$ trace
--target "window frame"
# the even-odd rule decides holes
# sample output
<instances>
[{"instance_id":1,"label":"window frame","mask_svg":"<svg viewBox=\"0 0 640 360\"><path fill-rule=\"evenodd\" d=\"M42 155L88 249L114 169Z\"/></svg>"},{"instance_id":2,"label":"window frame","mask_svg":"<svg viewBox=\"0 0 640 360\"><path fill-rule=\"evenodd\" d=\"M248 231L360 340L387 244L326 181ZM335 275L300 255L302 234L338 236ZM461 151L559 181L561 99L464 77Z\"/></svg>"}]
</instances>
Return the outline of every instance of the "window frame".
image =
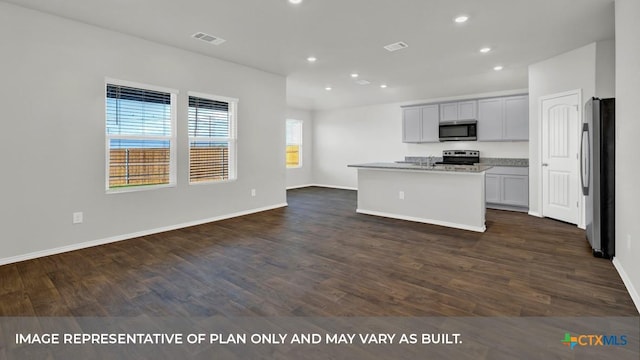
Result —
<instances>
[{"instance_id":1,"label":"window frame","mask_svg":"<svg viewBox=\"0 0 640 360\"><path fill-rule=\"evenodd\" d=\"M189 185L196 185L194 186L217 184L232 182L237 180L237 141L238 107L239 99L230 97L191 91L187 91L187 118L188 156L187 174ZM229 118L229 138L213 137L198 137L189 135L189 97L201 98L207 100L226 102L229 106L228 114ZM200 181L191 181L191 145L192 141L229 142L228 179L216 180L215 179Z\"/></svg>"},{"instance_id":2,"label":"window frame","mask_svg":"<svg viewBox=\"0 0 640 360\"><path fill-rule=\"evenodd\" d=\"M179 90L153 85L105 77L103 93L104 99L104 123L103 127L105 138L105 190L107 194L112 194L154 190L164 188L176 187L177 183L177 109L178 105L177 101ZM124 135L112 135L107 133L107 89L109 85L127 87L166 93L170 94L170 124L171 136L146 136ZM111 188L110 185L110 140L115 138L120 139L143 140L156 140L169 141L169 182L165 184L153 184Z\"/></svg>"},{"instance_id":3,"label":"window frame","mask_svg":"<svg viewBox=\"0 0 640 360\"><path fill-rule=\"evenodd\" d=\"M291 145L298 145L298 166L287 166L285 158L285 164L287 169L298 169L303 168L304 163L303 160L303 155L304 133L304 121L296 119L286 119L285 126L285 131L286 133L289 122L296 122L300 124L300 135L299 133L300 143L290 143L285 139L286 144L284 145L287 147Z\"/></svg>"}]
</instances>

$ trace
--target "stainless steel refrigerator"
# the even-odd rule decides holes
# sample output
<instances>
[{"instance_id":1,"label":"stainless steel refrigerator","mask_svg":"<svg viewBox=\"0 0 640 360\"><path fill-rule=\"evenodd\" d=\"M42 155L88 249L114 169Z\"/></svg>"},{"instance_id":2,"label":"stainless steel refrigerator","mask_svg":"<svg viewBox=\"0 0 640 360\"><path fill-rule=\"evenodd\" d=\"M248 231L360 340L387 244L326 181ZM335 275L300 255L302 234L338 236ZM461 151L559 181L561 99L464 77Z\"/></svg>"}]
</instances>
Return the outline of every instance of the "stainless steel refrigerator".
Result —
<instances>
[{"instance_id":1,"label":"stainless steel refrigerator","mask_svg":"<svg viewBox=\"0 0 640 360\"><path fill-rule=\"evenodd\" d=\"M581 151L581 171L582 191L586 198L586 236L593 250L594 256L611 259L615 254L615 98L606 99L592 98L585 105L584 118L582 126Z\"/></svg>"}]
</instances>

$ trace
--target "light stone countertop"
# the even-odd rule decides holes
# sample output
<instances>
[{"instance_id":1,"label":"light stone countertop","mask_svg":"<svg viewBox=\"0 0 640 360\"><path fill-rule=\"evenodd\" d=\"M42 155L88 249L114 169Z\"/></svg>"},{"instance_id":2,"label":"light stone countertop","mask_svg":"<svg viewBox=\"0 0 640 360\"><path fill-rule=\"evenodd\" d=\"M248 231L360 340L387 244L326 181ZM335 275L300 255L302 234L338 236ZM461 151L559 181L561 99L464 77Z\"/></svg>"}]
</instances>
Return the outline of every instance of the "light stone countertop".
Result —
<instances>
[{"instance_id":1,"label":"light stone countertop","mask_svg":"<svg viewBox=\"0 0 640 360\"><path fill-rule=\"evenodd\" d=\"M440 165L430 166L404 162L393 163L381 162L376 163L370 163L349 165L347 167L376 169L397 170L431 171L443 172L474 173L479 173L487 170L491 168L491 166L480 165L470 166L444 165Z\"/></svg>"},{"instance_id":2,"label":"light stone countertop","mask_svg":"<svg viewBox=\"0 0 640 360\"><path fill-rule=\"evenodd\" d=\"M481 157L479 165L488 166L520 167L529 167L529 160L525 158L503 158ZM405 156L405 162L421 163L438 162L442 162L442 157L432 156Z\"/></svg>"},{"instance_id":3,"label":"light stone countertop","mask_svg":"<svg viewBox=\"0 0 640 360\"><path fill-rule=\"evenodd\" d=\"M515 167L529 167L529 160L524 158L480 158L480 165L494 166Z\"/></svg>"}]
</instances>

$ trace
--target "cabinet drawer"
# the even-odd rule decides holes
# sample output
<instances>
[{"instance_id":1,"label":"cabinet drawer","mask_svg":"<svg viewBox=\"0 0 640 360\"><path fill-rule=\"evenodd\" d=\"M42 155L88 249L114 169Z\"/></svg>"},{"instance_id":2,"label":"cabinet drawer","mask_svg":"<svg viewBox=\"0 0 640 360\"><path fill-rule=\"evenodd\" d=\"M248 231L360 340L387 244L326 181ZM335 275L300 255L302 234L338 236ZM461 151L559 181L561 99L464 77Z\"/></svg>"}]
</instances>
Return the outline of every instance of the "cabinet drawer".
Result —
<instances>
[{"instance_id":1,"label":"cabinet drawer","mask_svg":"<svg viewBox=\"0 0 640 360\"><path fill-rule=\"evenodd\" d=\"M519 175L528 176L528 167L519 167L499 166L494 166L486 171L487 174L513 175Z\"/></svg>"}]
</instances>

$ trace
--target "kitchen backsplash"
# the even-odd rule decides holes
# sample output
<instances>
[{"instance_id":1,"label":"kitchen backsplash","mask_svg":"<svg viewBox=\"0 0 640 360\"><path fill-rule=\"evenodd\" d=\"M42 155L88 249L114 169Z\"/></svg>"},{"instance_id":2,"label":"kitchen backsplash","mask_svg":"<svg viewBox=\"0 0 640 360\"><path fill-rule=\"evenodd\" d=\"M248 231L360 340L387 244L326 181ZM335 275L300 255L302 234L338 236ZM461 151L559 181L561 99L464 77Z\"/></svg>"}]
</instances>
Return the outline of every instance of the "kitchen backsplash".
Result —
<instances>
[{"instance_id":1,"label":"kitchen backsplash","mask_svg":"<svg viewBox=\"0 0 640 360\"><path fill-rule=\"evenodd\" d=\"M481 157L480 161L483 165L496 166L507 166L528 167L529 165L529 160L525 158L489 158Z\"/></svg>"},{"instance_id":2,"label":"kitchen backsplash","mask_svg":"<svg viewBox=\"0 0 640 360\"><path fill-rule=\"evenodd\" d=\"M502 158L480 157L480 163L484 165L493 166L505 166L528 167L529 165L529 160L525 158ZM436 162L440 162L443 160L442 157L434 156L429 157L429 156L406 156L404 161L409 162L421 163Z\"/></svg>"}]
</instances>

